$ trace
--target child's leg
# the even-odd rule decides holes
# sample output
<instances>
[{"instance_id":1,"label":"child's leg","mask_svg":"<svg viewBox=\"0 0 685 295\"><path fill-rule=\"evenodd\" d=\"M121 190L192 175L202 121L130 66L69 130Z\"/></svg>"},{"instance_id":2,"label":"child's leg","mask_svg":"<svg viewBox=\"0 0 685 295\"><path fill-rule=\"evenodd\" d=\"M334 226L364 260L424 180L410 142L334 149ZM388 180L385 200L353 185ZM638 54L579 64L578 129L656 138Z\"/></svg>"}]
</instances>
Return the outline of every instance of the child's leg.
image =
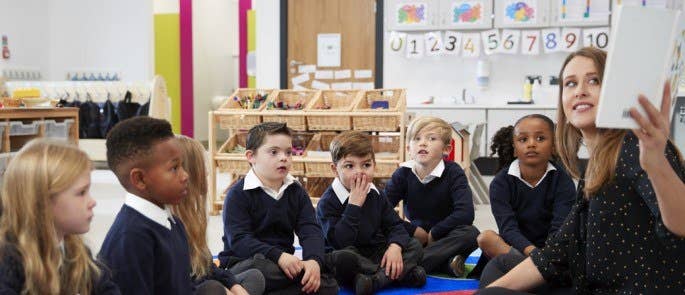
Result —
<instances>
[{"instance_id":1,"label":"child's leg","mask_svg":"<svg viewBox=\"0 0 685 295\"><path fill-rule=\"evenodd\" d=\"M222 284L215 280L208 280L204 282L197 286L195 293L195 295L223 295L227 294L226 289Z\"/></svg>"},{"instance_id":2,"label":"child's leg","mask_svg":"<svg viewBox=\"0 0 685 295\"><path fill-rule=\"evenodd\" d=\"M476 239L479 234L478 229L473 226L470 225L466 226L458 226L451 231L444 237L425 248L423 258L421 264L427 273L446 271L450 261L457 255L461 255L464 259L477 248L477 244Z\"/></svg>"},{"instance_id":3,"label":"child's leg","mask_svg":"<svg viewBox=\"0 0 685 295\"><path fill-rule=\"evenodd\" d=\"M363 257L359 253L354 247L348 247L343 249L334 251L325 255L324 260L326 267L324 267L328 273L336 279L339 285L349 285L353 284L356 275L361 272L361 265L360 261Z\"/></svg>"},{"instance_id":4,"label":"child's leg","mask_svg":"<svg viewBox=\"0 0 685 295\"><path fill-rule=\"evenodd\" d=\"M477 240L478 244L482 251L487 257L492 258L508 253L512 247L503 240L498 234L491 230L486 230L478 236Z\"/></svg>"},{"instance_id":5,"label":"child's leg","mask_svg":"<svg viewBox=\"0 0 685 295\"><path fill-rule=\"evenodd\" d=\"M263 275L259 270L255 269L250 269L240 273L235 274L236 279L241 286L250 294L260 294L264 293L265 287L265 279Z\"/></svg>"},{"instance_id":6,"label":"child's leg","mask_svg":"<svg viewBox=\"0 0 685 295\"><path fill-rule=\"evenodd\" d=\"M519 252L514 249L510 253L498 256L489 261L485 267L481 275L479 287L484 288L501 277L525 259L526 257Z\"/></svg>"},{"instance_id":7,"label":"child's leg","mask_svg":"<svg viewBox=\"0 0 685 295\"><path fill-rule=\"evenodd\" d=\"M284 289L296 283L294 280L289 279L276 263L266 258L261 254L256 254L254 257L246 259L233 265L229 270L235 274L240 273L253 269L257 269L264 276L265 292Z\"/></svg>"},{"instance_id":8,"label":"child's leg","mask_svg":"<svg viewBox=\"0 0 685 295\"><path fill-rule=\"evenodd\" d=\"M402 285L412 287L420 287L424 285L426 281L426 272L419 264L423 257L423 248L420 242L416 239L412 238L405 248L402 252L403 264L403 271L398 281Z\"/></svg>"}]
</instances>

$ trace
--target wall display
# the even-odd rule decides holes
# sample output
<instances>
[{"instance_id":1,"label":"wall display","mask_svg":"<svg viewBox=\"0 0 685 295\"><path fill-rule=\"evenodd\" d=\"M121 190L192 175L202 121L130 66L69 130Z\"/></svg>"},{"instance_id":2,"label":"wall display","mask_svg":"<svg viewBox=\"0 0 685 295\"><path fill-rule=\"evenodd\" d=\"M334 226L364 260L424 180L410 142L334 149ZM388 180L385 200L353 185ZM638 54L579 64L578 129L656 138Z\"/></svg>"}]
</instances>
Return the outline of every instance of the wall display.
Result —
<instances>
[{"instance_id":1,"label":"wall display","mask_svg":"<svg viewBox=\"0 0 685 295\"><path fill-rule=\"evenodd\" d=\"M477 33L463 34L463 48L462 46L463 57L479 57L481 49L480 48L481 41L480 40L481 35Z\"/></svg>"},{"instance_id":2,"label":"wall display","mask_svg":"<svg viewBox=\"0 0 685 295\"><path fill-rule=\"evenodd\" d=\"M604 28L586 29L583 30L583 47L595 47L606 50L609 44L609 31L610 31L609 27L602 27Z\"/></svg>"},{"instance_id":3,"label":"wall display","mask_svg":"<svg viewBox=\"0 0 685 295\"><path fill-rule=\"evenodd\" d=\"M407 34L406 54L407 58L420 58L424 56L424 36L419 34Z\"/></svg>"},{"instance_id":4,"label":"wall display","mask_svg":"<svg viewBox=\"0 0 685 295\"><path fill-rule=\"evenodd\" d=\"M554 0L552 3L552 14L554 15L552 25L557 26L604 26L609 24L610 8L610 4L608 0Z\"/></svg>"},{"instance_id":5,"label":"wall display","mask_svg":"<svg viewBox=\"0 0 685 295\"><path fill-rule=\"evenodd\" d=\"M541 43L544 49L544 53L551 53L559 51L561 47L560 44L560 28L553 28L551 29L546 29L541 31L542 36Z\"/></svg>"},{"instance_id":6,"label":"wall display","mask_svg":"<svg viewBox=\"0 0 685 295\"><path fill-rule=\"evenodd\" d=\"M470 0L466 1L442 0L440 3L439 14L442 19L441 24L447 29L486 29L492 27L492 0Z\"/></svg>"},{"instance_id":7,"label":"wall display","mask_svg":"<svg viewBox=\"0 0 685 295\"><path fill-rule=\"evenodd\" d=\"M546 27L549 23L548 17L549 11L549 0L495 0L495 27L500 28Z\"/></svg>"},{"instance_id":8,"label":"wall display","mask_svg":"<svg viewBox=\"0 0 685 295\"><path fill-rule=\"evenodd\" d=\"M392 0L388 1L384 1L386 5L385 10L388 14L386 18L388 28L392 30L404 31L425 30L435 29L439 23L436 11L439 5L437 0L418 0L414 1L406 0Z\"/></svg>"},{"instance_id":9,"label":"wall display","mask_svg":"<svg viewBox=\"0 0 685 295\"><path fill-rule=\"evenodd\" d=\"M523 30L521 36L521 53L524 55L540 55L541 32L538 30Z\"/></svg>"},{"instance_id":10,"label":"wall display","mask_svg":"<svg viewBox=\"0 0 685 295\"><path fill-rule=\"evenodd\" d=\"M581 38L581 29L577 28L563 28L561 32L562 46L561 50L568 52L572 52L576 51L580 48Z\"/></svg>"},{"instance_id":11,"label":"wall display","mask_svg":"<svg viewBox=\"0 0 685 295\"><path fill-rule=\"evenodd\" d=\"M448 55L459 55L461 52L462 42L463 38L461 32L447 31L445 33L443 54Z\"/></svg>"},{"instance_id":12,"label":"wall display","mask_svg":"<svg viewBox=\"0 0 685 295\"><path fill-rule=\"evenodd\" d=\"M467 58L480 56L481 46L485 55L505 54L540 55L542 46L544 53L549 54L561 51L568 52L576 51L583 46L600 48L605 50L609 48L610 27L599 27L597 28L550 28L539 30L494 29L478 32L469 33L456 31L446 31L442 32L436 31L423 34L410 34L391 32L387 42L391 52L398 53L404 52L407 58L421 58L425 56L440 56L444 58L455 56Z\"/></svg>"},{"instance_id":13,"label":"wall display","mask_svg":"<svg viewBox=\"0 0 685 295\"><path fill-rule=\"evenodd\" d=\"M500 51L501 53L510 54L514 54L518 53L521 40L521 30L510 30L504 29L501 34Z\"/></svg>"},{"instance_id":14,"label":"wall display","mask_svg":"<svg viewBox=\"0 0 685 295\"><path fill-rule=\"evenodd\" d=\"M670 2L677 2L679 1L659 0L613 0L613 7L616 7L617 5L621 5L642 6L649 7L668 8L674 5L679 5Z\"/></svg>"},{"instance_id":15,"label":"wall display","mask_svg":"<svg viewBox=\"0 0 685 295\"><path fill-rule=\"evenodd\" d=\"M499 51L500 45L500 35L498 29L494 29L490 30L481 32L481 37L483 41L483 48L486 55L490 55L495 53Z\"/></svg>"},{"instance_id":16,"label":"wall display","mask_svg":"<svg viewBox=\"0 0 685 295\"><path fill-rule=\"evenodd\" d=\"M430 32L425 34L425 47L427 56L437 56L441 55L443 48L443 43L442 36L441 32L437 31L435 32Z\"/></svg>"}]
</instances>

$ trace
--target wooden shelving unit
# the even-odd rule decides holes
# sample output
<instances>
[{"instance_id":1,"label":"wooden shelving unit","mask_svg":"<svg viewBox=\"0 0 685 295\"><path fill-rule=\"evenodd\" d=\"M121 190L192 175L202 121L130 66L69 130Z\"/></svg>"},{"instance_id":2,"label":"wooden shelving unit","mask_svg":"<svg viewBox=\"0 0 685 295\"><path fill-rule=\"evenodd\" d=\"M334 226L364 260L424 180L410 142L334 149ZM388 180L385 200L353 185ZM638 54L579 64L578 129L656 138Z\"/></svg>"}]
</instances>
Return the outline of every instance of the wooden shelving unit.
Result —
<instances>
[{"instance_id":1,"label":"wooden shelving unit","mask_svg":"<svg viewBox=\"0 0 685 295\"><path fill-rule=\"evenodd\" d=\"M233 180L243 176L250 170L244 155L225 153L226 148L234 143L229 142L234 135L241 129L245 130L257 123L262 122L265 115L269 118L279 117L281 122L297 121L304 122L317 122L313 129L308 125L303 129L301 123L297 130L317 134L355 130L366 131L376 137L398 137L392 142L397 144L397 154L387 159L377 159L377 165L384 165L388 168L397 167L405 158L404 145L407 120L406 111L406 93L404 89L395 89L359 90L350 102L349 108L339 108L334 105L330 110L310 109L315 104L320 103L321 91L316 94L313 99L307 102L308 107L303 110L271 110L265 111L263 107L256 109L243 109L236 107L236 103L231 99L235 96L247 93L253 95L261 91L254 89L238 89L228 102L217 110L209 112L208 124L209 128L210 175L209 184L209 193L212 204L210 213L214 215L219 214L222 209L224 196L223 192L217 192L217 170L231 174ZM320 170L314 171L308 171L307 167L317 163L329 164L331 160L324 157L315 157L306 153L302 156L294 156L291 174L303 180L304 187L316 191L306 184L308 178L331 178L332 174L323 174ZM390 102L388 109L374 110L368 109L372 100L385 100L384 95ZM329 117L333 120L339 121L343 118L349 119L349 124L335 122L328 126L341 126L342 129L334 129L321 124L321 117ZM280 90L261 90L269 93L267 101L271 101ZM228 138L218 138L217 134L219 129L228 130ZM243 126L235 123L242 119L247 123ZM369 124L370 120L380 122L375 125ZM381 177L389 177L388 173L384 173ZM314 204L319 198L312 198ZM327 92L336 92L332 90Z\"/></svg>"}]
</instances>

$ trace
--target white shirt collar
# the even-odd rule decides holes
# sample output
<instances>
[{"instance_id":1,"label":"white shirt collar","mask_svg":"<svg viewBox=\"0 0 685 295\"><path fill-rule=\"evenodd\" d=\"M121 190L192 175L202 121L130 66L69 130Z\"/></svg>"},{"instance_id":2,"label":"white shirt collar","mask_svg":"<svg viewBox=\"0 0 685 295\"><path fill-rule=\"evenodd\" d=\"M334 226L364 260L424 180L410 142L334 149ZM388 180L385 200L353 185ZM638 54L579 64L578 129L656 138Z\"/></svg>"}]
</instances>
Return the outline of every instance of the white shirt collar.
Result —
<instances>
[{"instance_id":1,"label":"white shirt collar","mask_svg":"<svg viewBox=\"0 0 685 295\"><path fill-rule=\"evenodd\" d=\"M173 216L168 205L163 209L159 207L153 203L145 199L131 193L127 193L125 199L125 204L143 215L153 221L161 225L170 230L171 230L171 222L173 222Z\"/></svg>"},{"instance_id":2,"label":"white shirt collar","mask_svg":"<svg viewBox=\"0 0 685 295\"><path fill-rule=\"evenodd\" d=\"M350 194L350 193L344 186L340 180L336 177L333 182L332 185L333 190L342 205L349 198ZM369 191L374 190L380 195L380 193L376 186L372 183L371 183Z\"/></svg>"},{"instance_id":3,"label":"white shirt collar","mask_svg":"<svg viewBox=\"0 0 685 295\"><path fill-rule=\"evenodd\" d=\"M251 168L245 177L244 181L243 190L249 190L257 188L262 188L263 191L273 198L279 200L282 196L285 190L292 184L296 182L296 179L292 175L288 174L285 177L283 185L276 191L264 185Z\"/></svg>"},{"instance_id":4,"label":"white shirt collar","mask_svg":"<svg viewBox=\"0 0 685 295\"><path fill-rule=\"evenodd\" d=\"M508 170L508 174L516 177L519 179L531 188L534 188L545 178L549 171L556 170L556 169L549 161L547 164L547 169L543 176L540 179L535 185L532 185L523 179L521 176L520 168L518 159L515 159L511 164Z\"/></svg>"},{"instance_id":5,"label":"white shirt collar","mask_svg":"<svg viewBox=\"0 0 685 295\"><path fill-rule=\"evenodd\" d=\"M400 164L401 167L406 167L411 169L411 170L421 183L426 184L437 178L441 177L445 169L445 167L444 160L441 160L435 168L427 175L422 179L419 177L415 169L416 163L414 160L411 160Z\"/></svg>"}]
</instances>

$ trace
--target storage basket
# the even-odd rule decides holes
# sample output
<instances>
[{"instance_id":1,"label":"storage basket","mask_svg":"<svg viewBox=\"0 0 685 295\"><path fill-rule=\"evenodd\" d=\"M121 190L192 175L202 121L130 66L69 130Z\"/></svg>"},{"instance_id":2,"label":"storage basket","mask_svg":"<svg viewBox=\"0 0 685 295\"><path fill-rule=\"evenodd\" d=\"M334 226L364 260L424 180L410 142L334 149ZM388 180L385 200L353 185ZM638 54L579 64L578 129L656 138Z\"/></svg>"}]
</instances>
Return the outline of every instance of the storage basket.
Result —
<instances>
[{"instance_id":1,"label":"storage basket","mask_svg":"<svg viewBox=\"0 0 685 295\"><path fill-rule=\"evenodd\" d=\"M307 130L304 108L321 94L319 90L276 90L271 93L268 99L267 107L263 111L263 122L275 122L286 123L288 127L294 130L303 131ZM282 106L289 109L284 109L280 107Z\"/></svg>"},{"instance_id":2,"label":"storage basket","mask_svg":"<svg viewBox=\"0 0 685 295\"><path fill-rule=\"evenodd\" d=\"M400 124L400 116L379 116L378 113L399 112L404 113L406 102L406 91L403 89L378 89L376 90L368 90L363 92L360 99L356 103L354 110L356 112L368 113L368 115L358 116L352 118L354 130L371 131L397 131ZM380 108L372 109L373 103L382 101L387 101L388 108L378 109Z\"/></svg>"},{"instance_id":3,"label":"storage basket","mask_svg":"<svg viewBox=\"0 0 685 295\"><path fill-rule=\"evenodd\" d=\"M241 131L233 133L229 139L218 149L218 154L224 156L244 157L245 153L246 142L247 136L247 132L239 132Z\"/></svg>"},{"instance_id":4,"label":"storage basket","mask_svg":"<svg viewBox=\"0 0 685 295\"><path fill-rule=\"evenodd\" d=\"M313 100L306 110L307 114L307 122L309 130L351 130L352 122L350 115L331 115L330 113L350 112L357 101L361 96L362 92L358 90L323 90L320 96Z\"/></svg>"},{"instance_id":5,"label":"storage basket","mask_svg":"<svg viewBox=\"0 0 685 295\"><path fill-rule=\"evenodd\" d=\"M247 111L260 111L264 109L269 95L274 91L271 89L257 89L241 88L236 90L222 106L217 111L230 111L234 112ZM219 120L220 129L248 129L262 122L261 115L238 114L232 115L220 115ZM265 97L262 103L255 107L254 100L257 95L261 97ZM246 98L250 99L251 103L245 105Z\"/></svg>"},{"instance_id":6,"label":"storage basket","mask_svg":"<svg viewBox=\"0 0 685 295\"><path fill-rule=\"evenodd\" d=\"M66 140L70 140L70 136L71 127L75 121L72 119L67 119L61 122L57 122L54 120L44 120L45 128L45 136L49 138L54 138Z\"/></svg>"},{"instance_id":7,"label":"storage basket","mask_svg":"<svg viewBox=\"0 0 685 295\"><path fill-rule=\"evenodd\" d=\"M330 154L330 143L337 134L335 133L329 133L319 133L314 136L309 143L305 152L305 156L308 161L305 163L306 177L334 177L334 175L330 168L330 164L332 160Z\"/></svg>"}]
</instances>

